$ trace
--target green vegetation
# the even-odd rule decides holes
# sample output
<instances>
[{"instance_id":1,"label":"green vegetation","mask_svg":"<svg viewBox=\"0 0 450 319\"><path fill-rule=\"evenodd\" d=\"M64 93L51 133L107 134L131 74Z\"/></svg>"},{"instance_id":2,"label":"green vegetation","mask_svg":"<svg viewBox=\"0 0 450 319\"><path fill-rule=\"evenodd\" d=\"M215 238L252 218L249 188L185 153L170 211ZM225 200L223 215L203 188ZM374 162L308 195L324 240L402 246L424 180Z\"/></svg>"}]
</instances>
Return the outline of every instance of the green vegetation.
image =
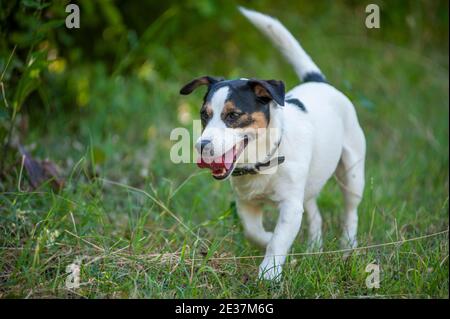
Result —
<instances>
[{"instance_id":1,"label":"green vegetation","mask_svg":"<svg viewBox=\"0 0 450 319\"><path fill-rule=\"evenodd\" d=\"M107 298L349 298L358 297L409 298L449 298L449 250L448 233L405 243L372 248L344 260L341 253L289 257L281 284L272 284L256 279L260 258L229 258L262 255L261 251L247 242L235 212L230 185L214 181L206 171L201 171L193 164L174 165L169 158L171 129L181 126L191 128L191 118L197 118L202 93L180 98L178 89L194 77L204 74L283 79L290 89L299 81L284 60L238 12L234 1L191 0L183 1L80 1L81 29L66 29L64 25L66 1L13 0L0 2L0 298L86 297ZM448 230L448 191L449 114L448 1L373 1L381 6L381 29L365 29L365 2L293 1L263 1L237 2L277 17L294 33L334 85L350 97L355 104L368 144L366 192L360 208L359 243L363 246L393 242ZM319 201L324 219L324 252L337 249L342 198L334 180L324 190ZM49 159L47 167L59 166L60 184L51 180L32 187L33 180L17 147L21 145L37 160ZM366 266L374 261L382 267L380 289L366 289ZM66 289L67 266L77 261L81 264L79 288ZM305 252L306 220L292 250L295 254ZM267 228L273 227L277 213L267 209Z\"/></svg>"}]
</instances>

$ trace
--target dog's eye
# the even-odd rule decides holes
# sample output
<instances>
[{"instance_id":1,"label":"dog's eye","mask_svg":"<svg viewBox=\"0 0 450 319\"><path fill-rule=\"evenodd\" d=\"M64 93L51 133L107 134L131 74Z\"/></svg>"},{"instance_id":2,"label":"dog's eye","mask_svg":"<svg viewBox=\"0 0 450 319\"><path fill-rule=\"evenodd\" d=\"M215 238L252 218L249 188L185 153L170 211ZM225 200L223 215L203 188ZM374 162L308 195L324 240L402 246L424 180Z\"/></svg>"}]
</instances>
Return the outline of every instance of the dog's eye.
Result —
<instances>
[{"instance_id":1,"label":"dog's eye","mask_svg":"<svg viewBox=\"0 0 450 319\"><path fill-rule=\"evenodd\" d=\"M228 112L226 119L229 121L234 121L238 119L242 114L237 112L230 112L229 114Z\"/></svg>"},{"instance_id":2,"label":"dog's eye","mask_svg":"<svg viewBox=\"0 0 450 319\"><path fill-rule=\"evenodd\" d=\"M200 113L201 120L205 122L208 121L209 117L209 115L207 111L206 110L202 110Z\"/></svg>"}]
</instances>

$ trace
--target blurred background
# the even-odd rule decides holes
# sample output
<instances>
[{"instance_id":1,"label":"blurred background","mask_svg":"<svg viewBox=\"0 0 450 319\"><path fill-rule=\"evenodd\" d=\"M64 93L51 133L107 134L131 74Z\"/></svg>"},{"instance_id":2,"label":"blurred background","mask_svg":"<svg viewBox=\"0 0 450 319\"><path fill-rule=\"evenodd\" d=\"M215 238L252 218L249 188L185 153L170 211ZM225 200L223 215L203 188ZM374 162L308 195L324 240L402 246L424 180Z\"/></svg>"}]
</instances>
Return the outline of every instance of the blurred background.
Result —
<instances>
[{"instance_id":1,"label":"blurred background","mask_svg":"<svg viewBox=\"0 0 450 319\"><path fill-rule=\"evenodd\" d=\"M67 29L64 23L68 1L1 1L0 69L2 73L2 106L0 110L0 140L2 144L2 189L8 189L8 184L20 165L15 165L20 158L14 150L7 151L6 143L19 142L39 158L49 158L65 169L70 168L90 147L99 170L107 170L116 177L140 184L153 172L164 177L179 169L168 163L169 133L174 126L189 126L191 119L197 117L201 92L194 98L178 97L178 88L194 77L206 74L234 78L239 76L282 79L290 88L298 83L296 76L276 51L237 11L235 1L194 0L190 1L78 1L81 12L81 29ZM373 131L378 137L371 145L396 139L389 131L398 132L404 123L388 122L399 113L401 122L412 116L418 120L410 125L431 126L444 136L446 128L435 125L448 110L446 81L435 83L436 75L444 75L448 69L448 1L378 1L381 11L381 29L366 29L365 24L365 1L347 1L341 4L320 1L312 3L308 1L241 1L237 3L278 16L302 43L333 84L351 97L362 112L363 124L369 136ZM441 86L439 100L428 86ZM390 98L388 92L396 92Z\"/></svg>"},{"instance_id":2,"label":"blurred background","mask_svg":"<svg viewBox=\"0 0 450 319\"><path fill-rule=\"evenodd\" d=\"M237 224L230 220L228 228L211 226L208 222L227 223L233 198L228 183L214 182L207 172L201 173L194 164L174 165L169 158L171 130L176 127L191 128L193 119L197 119L202 96L201 91L187 97L178 95L180 87L196 76L252 77L284 80L288 89L298 84L298 78L281 56L254 27L239 14L236 7L241 5L278 17L301 43L333 85L350 97L355 105L368 142L367 181L366 197L361 210L373 216L362 219L362 232L366 242L381 241L399 232L415 235L439 230L448 225L448 117L449 113L448 56L448 1L382 1L300 1L230 1L196 0L174 1L70 1L80 6L80 29L66 29L65 24L67 1L9 0L0 2L0 212L3 246L32 245L34 225L51 211L54 222L37 231L59 231L71 225L66 212L74 212L79 234L101 234L104 245L118 237L131 241L136 249L156 247L174 248L181 239L167 241L167 233L155 235L157 228L174 224L157 205L133 198L127 193L102 183L99 177L147 190L169 206L196 231L200 229L206 237L224 236ZM327 220L324 227L332 232L338 228L338 216L332 213L341 203L336 184L330 183L320 200ZM365 8L368 3L377 3L381 10L381 29L367 29ZM4 257L10 269L18 269L16 256ZM58 202L52 194L80 204L82 208ZM27 221L13 226L20 211L26 212ZM240 253L244 243L230 250ZM36 264L34 254L29 263ZM60 241L71 240L60 235Z\"/></svg>"}]
</instances>

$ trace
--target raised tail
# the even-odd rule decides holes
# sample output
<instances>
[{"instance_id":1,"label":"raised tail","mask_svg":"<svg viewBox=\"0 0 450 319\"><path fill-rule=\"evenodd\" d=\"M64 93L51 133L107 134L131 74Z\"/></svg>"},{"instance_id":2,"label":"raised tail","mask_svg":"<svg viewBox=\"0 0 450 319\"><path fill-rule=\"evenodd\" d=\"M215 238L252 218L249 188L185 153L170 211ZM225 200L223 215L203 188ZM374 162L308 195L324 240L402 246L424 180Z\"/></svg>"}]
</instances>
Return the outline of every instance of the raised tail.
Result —
<instances>
[{"instance_id":1,"label":"raised tail","mask_svg":"<svg viewBox=\"0 0 450 319\"><path fill-rule=\"evenodd\" d=\"M308 54L302 48L299 43L287 29L276 19L258 12L239 7L240 12L254 25L271 40L271 41L282 53L291 65L293 66L296 73L303 82L324 82L326 81L324 76L316 64L312 60Z\"/></svg>"}]
</instances>

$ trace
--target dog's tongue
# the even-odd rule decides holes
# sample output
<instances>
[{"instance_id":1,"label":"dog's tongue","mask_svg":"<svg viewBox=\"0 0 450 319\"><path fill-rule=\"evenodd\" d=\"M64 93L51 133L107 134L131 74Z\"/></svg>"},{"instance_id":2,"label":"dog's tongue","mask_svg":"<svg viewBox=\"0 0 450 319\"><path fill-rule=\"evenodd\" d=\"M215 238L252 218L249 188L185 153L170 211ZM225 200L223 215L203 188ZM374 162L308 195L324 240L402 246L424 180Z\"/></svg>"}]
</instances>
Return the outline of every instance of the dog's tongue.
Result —
<instances>
[{"instance_id":1,"label":"dog's tongue","mask_svg":"<svg viewBox=\"0 0 450 319\"><path fill-rule=\"evenodd\" d=\"M208 168L212 170L214 172L219 172L224 169L228 171L231 167L234 161L234 159L235 147L234 147L221 156L213 159L204 159L203 157L199 157L197 161L197 164L199 168Z\"/></svg>"}]
</instances>

